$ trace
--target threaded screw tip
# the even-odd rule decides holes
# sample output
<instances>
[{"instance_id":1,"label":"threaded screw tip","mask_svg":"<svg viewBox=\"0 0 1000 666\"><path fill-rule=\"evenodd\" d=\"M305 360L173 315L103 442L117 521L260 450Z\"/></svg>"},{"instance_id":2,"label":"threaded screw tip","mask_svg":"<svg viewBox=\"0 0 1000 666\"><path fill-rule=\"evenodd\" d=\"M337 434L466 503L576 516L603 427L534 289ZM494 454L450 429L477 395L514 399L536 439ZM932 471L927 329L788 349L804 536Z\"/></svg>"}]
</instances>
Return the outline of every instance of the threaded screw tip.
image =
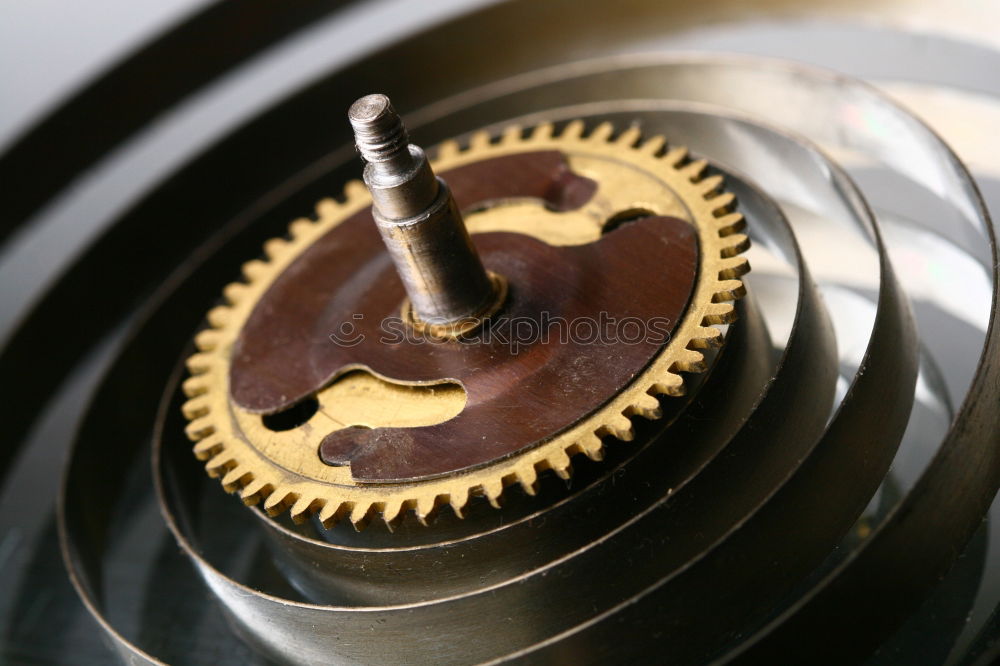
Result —
<instances>
[{"instance_id":1,"label":"threaded screw tip","mask_svg":"<svg viewBox=\"0 0 1000 666\"><path fill-rule=\"evenodd\" d=\"M347 113L355 135L356 145L363 159L371 164L391 161L408 156L408 135L400 117L393 107L388 97L383 94L369 94L354 102Z\"/></svg>"}]
</instances>

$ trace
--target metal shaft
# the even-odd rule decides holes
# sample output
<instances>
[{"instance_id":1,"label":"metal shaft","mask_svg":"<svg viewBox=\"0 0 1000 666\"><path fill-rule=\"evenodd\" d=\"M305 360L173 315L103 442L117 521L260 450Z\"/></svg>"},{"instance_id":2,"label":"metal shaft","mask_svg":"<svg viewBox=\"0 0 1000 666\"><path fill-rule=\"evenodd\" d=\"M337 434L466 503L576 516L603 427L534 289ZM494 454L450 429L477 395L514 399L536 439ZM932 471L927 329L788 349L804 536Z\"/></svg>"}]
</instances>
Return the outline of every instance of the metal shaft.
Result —
<instances>
[{"instance_id":1,"label":"metal shaft","mask_svg":"<svg viewBox=\"0 0 1000 666\"><path fill-rule=\"evenodd\" d=\"M477 317L489 309L496 300L494 286L473 245L451 193L445 182L435 176L422 149L409 143L405 127L386 95L374 94L360 98L349 109L349 118L354 131L358 150L365 161L364 180L373 197L373 216L409 298L413 315L423 323L444 326Z\"/></svg>"}]
</instances>

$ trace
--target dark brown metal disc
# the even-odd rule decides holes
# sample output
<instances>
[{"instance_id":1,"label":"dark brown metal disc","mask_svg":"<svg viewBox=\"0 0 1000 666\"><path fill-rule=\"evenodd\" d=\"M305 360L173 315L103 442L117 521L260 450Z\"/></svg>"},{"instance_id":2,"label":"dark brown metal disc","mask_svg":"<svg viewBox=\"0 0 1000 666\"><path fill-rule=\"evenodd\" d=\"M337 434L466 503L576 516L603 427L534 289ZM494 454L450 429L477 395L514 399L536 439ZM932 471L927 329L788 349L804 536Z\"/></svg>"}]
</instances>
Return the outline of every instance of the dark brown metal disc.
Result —
<instances>
[{"instance_id":1,"label":"dark brown metal disc","mask_svg":"<svg viewBox=\"0 0 1000 666\"><path fill-rule=\"evenodd\" d=\"M631 382L667 342L684 313L698 273L697 230L681 219L653 216L620 226L591 244L555 247L523 234L493 232L473 237L486 268L507 278L511 290L503 309L469 340L434 340L406 331L398 316L405 294L367 208L340 223L301 254L274 282L252 312L233 350L230 378L232 400L243 409L266 414L285 409L360 366L396 381L418 385L451 380L464 386L468 403L458 416L437 425L407 428L344 428L327 433L319 451L327 464L350 465L353 479L363 482L397 481L432 477L485 464L552 437L602 405ZM529 196L555 207L579 207L593 195L594 182L570 172L561 154L546 150L480 161L444 173L463 209L484 202ZM354 345L337 344L329 337L346 324L354 327Z\"/></svg>"}]
</instances>

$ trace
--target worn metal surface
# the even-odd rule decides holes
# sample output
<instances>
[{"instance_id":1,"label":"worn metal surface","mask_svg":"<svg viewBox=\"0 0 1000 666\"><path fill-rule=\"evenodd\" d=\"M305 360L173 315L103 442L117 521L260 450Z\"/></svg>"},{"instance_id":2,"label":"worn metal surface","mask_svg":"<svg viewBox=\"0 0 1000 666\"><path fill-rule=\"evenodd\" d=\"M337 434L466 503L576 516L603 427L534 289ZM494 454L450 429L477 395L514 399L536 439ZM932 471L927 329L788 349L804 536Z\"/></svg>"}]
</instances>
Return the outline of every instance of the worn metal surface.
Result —
<instances>
[{"instance_id":1,"label":"worn metal surface","mask_svg":"<svg viewBox=\"0 0 1000 666\"><path fill-rule=\"evenodd\" d=\"M188 360L193 376L185 382L187 429L208 472L250 504L261 501L272 516L288 510L295 521L315 513L328 528L347 516L356 526L376 517L392 523L412 510L421 521L445 502L459 515L472 494L481 494L497 505L506 485L518 484L531 494L539 474L549 470L568 480L572 455L600 459L606 435L628 441L634 436L630 416L656 419L663 413L656 396L682 394L685 374L705 370L704 351L721 344L720 325L731 321L746 269L744 223L717 176L706 175L704 161L690 161L683 146L662 150L663 138L641 138L633 128L613 138L611 124L582 139L583 122L574 122L554 137L552 125L541 125L525 138L515 127L496 142L481 133L467 150L445 143L436 162L452 183L490 266L513 279L507 303L478 335L461 340L392 339L382 327L398 311L402 293L369 218L368 201L350 193L344 203L320 202L316 222L300 219L289 225L289 238L266 242L268 262L252 261L243 266L246 279L223 290L229 303L209 312L209 327L194 338L200 351ZM330 405L363 376L380 377L384 385L459 383L467 397L446 422L394 423L395 404L382 401L382 410L365 410L371 421L349 414L331 429ZM318 405L307 421L278 432L267 425L273 411L314 395ZM629 320L642 329L638 340L619 340L614 330ZM346 323L354 337L346 344L334 344L329 331L343 331ZM537 336L527 339L517 325L530 322ZM596 337L582 339L573 332L581 324ZM527 192L545 192L541 200L521 198ZM550 210L549 201L563 201L565 210Z\"/></svg>"},{"instance_id":2,"label":"worn metal surface","mask_svg":"<svg viewBox=\"0 0 1000 666\"><path fill-rule=\"evenodd\" d=\"M411 144L402 121L385 95L372 94L355 101L348 113L359 152L365 162L364 181L372 197L372 215L408 296L407 310L411 324L453 335L475 329L484 318L501 306L506 290L502 276L487 274L466 229L461 214L447 183L437 180L422 149Z\"/></svg>"},{"instance_id":3,"label":"worn metal surface","mask_svg":"<svg viewBox=\"0 0 1000 666\"><path fill-rule=\"evenodd\" d=\"M716 597L707 593L718 571L724 577L739 575L740 554L762 552L762 539L771 534L767 547L793 564L776 572L763 566L755 574L784 586L805 568L815 567L798 588L771 605L775 613L768 618L738 603L715 623L715 616L692 634L692 644L676 654L678 660L692 655L728 623L753 636L742 646L731 646L749 658L779 654L782 658L813 657L816 650L832 659L857 659L870 652L912 612L960 551L995 491L997 470L993 407L997 404L995 310L989 314L981 336L966 336L958 346L946 330L934 328L925 308L917 308L917 331L923 344L934 351L935 357L974 367L966 380L956 377L950 364L945 369L955 405L955 415L944 423L948 434L921 461L909 486L905 485L887 501L888 509L862 538L855 538L853 529L838 545L847 556L816 566L817 553L830 549L862 498L872 494L872 484L884 470L885 459L877 456L868 467L851 458L851 452L816 448L786 481L757 489L767 495L766 502L731 509L745 512L739 528L721 532L726 537L681 568L683 575L661 576L660 565L634 564L636 555L646 551L628 548L617 562L636 567L637 578L661 581L632 596L627 606L615 603L615 594L629 595L628 591L601 590L595 599L606 609L581 622L581 616L591 614L565 592L551 602L562 611L569 600L571 617L548 621L548 614L535 626L531 608L545 584L531 582L509 588L523 593L508 592L507 617L511 608L527 609L507 631L526 646L521 658L545 660L556 655L600 656L609 635L618 638L622 626L615 619L629 618L637 639L622 647L641 653L665 628L664 624L648 625L660 611L661 589L691 599L685 608L673 607L683 620L708 611ZM145 448L152 409L179 353L179 342L195 328L197 314L209 304L204 284L222 285L234 275L239 261L257 248L260 240L279 231L286 221L308 208L317 197L329 191L329 180L340 182L348 177L349 152L343 151L269 195L281 174L297 170L330 146L306 146L313 137L290 138L288 119L307 127L311 116L318 121L328 107L317 102L338 85L359 75L406 78L407 71L396 72L377 66L377 57L305 95L252 124L215 149L123 217L120 226L83 256L26 323L2 358L5 376L26 380L23 389L12 403L12 437L24 431L46 392L106 329L106 321L129 311L144 286L159 281L165 268L177 265L198 246L194 261L183 265L145 305L144 324L124 347L96 397L67 472L63 531L65 550L83 597L95 612L114 612L117 600L100 581L115 579L106 545L118 544L117 519L110 512L119 509L120 479L126 477L132 462ZM624 118L642 117L645 126L671 133L685 132L685 142L699 152L745 173L784 206L788 201L826 213L826 224L834 217L850 218L830 213L845 210L833 190L822 187L826 166L818 156L815 171L787 169L785 152L760 135L732 130L743 122L727 125L729 132L698 131L699 122L668 113L656 99L670 97L737 108L743 112L767 116L767 122L820 141L827 148L840 148L837 159L860 155L874 163L882 164L927 188L937 213L920 221L966 247L982 266L989 289L995 292L997 275L994 231L979 200L976 188L955 156L921 125L869 90L846 80L756 61L699 63L690 59L682 62L600 63L558 70L501 85L506 96L501 104L489 90L472 94L459 104L450 102L444 108L459 108L470 100L489 100L492 110L475 108L436 124L441 107L422 116L420 132L428 144L456 132L534 112L565 117L589 114L579 108L556 112L552 108L615 98L615 104L592 108L589 113L606 119L624 111ZM218 584L218 593L239 595L237 608L245 623L256 617L268 624L287 616L290 623L301 622L303 614L324 617L319 605L306 608L302 594L283 585L281 576L241 578L249 587L226 584L213 573L214 564L204 574ZM313 590L319 603L336 603L338 597L355 605L411 603L415 612L425 593L419 576L411 587L397 593L406 600L393 600L394 587L387 584L374 591L352 590L333 576L322 584L294 575L290 578ZM406 111L443 95L451 84L454 92L490 79L507 66L508 73L524 68L528 54L498 65L488 63L476 75L471 65L455 64L457 76L434 81L426 99L410 98L406 103ZM120 610L116 621L104 625L122 653L139 662L147 658L124 640L125 636L155 654L168 660L183 658L146 634L124 628ZM699 492L677 495L694 511L675 514L676 520L730 504L726 498L741 496L739 487L731 489L717 482L708 485L685 485ZM459 36L478 20L487 21L501 40L516 20L500 8L399 47L409 53L419 44L439 44L447 35ZM848 394L848 403L883 406L887 398L903 399L907 387L892 376L880 384L856 383ZM113 284L106 299L85 306L77 296L80 283L100 286L107 265L123 260L122 270L131 270L131 284ZM606 20L598 32L610 41L616 36L650 34L663 28L649 18L668 15L666 7L653 10L609 27ZM247 146L281 144L284 150L254 176L244 163L242 174L227 171L234 155L246 154ZM586 30L588 17L574 18L566 31L573 36L539 58L568 59L573 43L594 44L594 34ZM69 317L80 324L45 360L28 353L44 335ZM867 324L864 314L858 327L891 337L892 308L884 307L893 299L893 289L881 289L882 309ZM239 580L241 572L232 565L222 549L202 532L203 546L199 554ZM240 209L251 210L208 245L200 246L209 220L232 219ZM157 244L161 255L121 259L134 238ZM342 547L336 557L349 570L372 561L364 546L357 552ZM206 199L204 185L228 172L230 196L218 200ZM842 500L814 492L829 485L807 482L811 478L846 479ZM308 554L288 557L305 567L321 545L309 534L293 538ZM864 377L890 372L887 359L869 354L861 368ZM861 449L888 453L893 437L878 439L864 430ZM253 519L237 524L248 541L239 553L254 554L256 527ZM840 304L833 290L824 289L825 273L816 272L835 324ZM908 266L904 265L899 286L910 301L923 301L908 279ZM289 647L267 636L282 637L260 630L259 640L272 655ZM806 218L788 206L795 229L808 238L813 230ZM376 623L366 627L368 644L356 649L382 649L396 637L384 633L384 641L374 648L370 636L380 626ZM680 523L667 522L641 531L677 535ZM476 586L471 572L468 579L450 583L454 597ZM888 352L888 359L900 361L894 353L907 346L896 341L879 345L879 352ZM869 255L851 253L850 264L864 274ZM803 538L800 549L783 541L790 525ZM290 601L281 603L250 592L251 588L267 590ZM547 555L529 565L534 570L569 571L546 565ZM505 626L491 625L476 637L498 635ZM180 564L173 581L191 581L190 574ZM566 626L566 632L549 640L535 636ZM714 478L746 482L746 474L732 473ZM507 576L503 571L487 585L501 589ZM657 558L677 545L677 538L655 550ZM632 506L626 490L620 488L618 505ZM177 461L177 479L188 478L181 456ZM181 522L179 529L186 535L195 534L197 526ZM280 604L280 612L259 613L269 602ZM65 176L65 168L54 168L49 184ZM850 345L852 339L837 328L838 343ZM372 532L371 543L385 543L389 536ZM742 471L757 460L758 448L746 458ZM38 198L39 188L24 189L25 199ZM812 266L816 257L808 245L803 254ZM229 637L226 650L236 650L241 641ZM417 647L431 652L425 632ZM288 627L289 635L310 637L311 626L297 634ZM940 355L941 344L953 346L950 356ZM537 519L532 522L536 533L547 534ZM817 513L823 517L815 533L811 530ZM893 431L898 424L888 422L875 424ZM494 547L495 561L505 561L501 550ZM855 295L874 295L863 287L857 287ZM355 613L371 619L381 611ZM794 505L797 498L805 502L799 514ZM456 651L432 655L464 657ZM341 145L346 137L336 137L330 145ZM924 381L914 397L920 404ZM850 186L839 192L853 199ZM822 503L807 512L810 500ZM793 385L799 392L803 384L800 377ZM853 122L860 118L876 121L868 124ZM249 232L246 226L253 220L259 223ZM218 635L230 635L219 623ZM790 390L788 399L804 397ZM584 572L586 557L576 563ZM485 640L484 652L496 642ZM839 234L823 236L832 243ZM308 653L282 653L284 658ZM894 459L891 474L902 461ZM594 535L608 523L593 527ZM635 104L622 103L623 98L636 100ZM751 407L756 401L741 395ZM622 466L635 474L635 465ZM609 574L606 567L599 569L601 576ZM211 615L211 611L202 607L200 614ZM908 557L916 550L922 557ZM780 156L775 165L769 157ZM865 194L879 193L870 187ZM448 620L466 618L448 615ZM842 360L849 355L841 348ZM889 237L890 246L899 241ZM195 524L202 519L192 514ZM802 187L784 186L794 182ZM802 176L812 172L814 179ZM881 133L888 126L894 131Z\"/></svg>"}]
</instances>

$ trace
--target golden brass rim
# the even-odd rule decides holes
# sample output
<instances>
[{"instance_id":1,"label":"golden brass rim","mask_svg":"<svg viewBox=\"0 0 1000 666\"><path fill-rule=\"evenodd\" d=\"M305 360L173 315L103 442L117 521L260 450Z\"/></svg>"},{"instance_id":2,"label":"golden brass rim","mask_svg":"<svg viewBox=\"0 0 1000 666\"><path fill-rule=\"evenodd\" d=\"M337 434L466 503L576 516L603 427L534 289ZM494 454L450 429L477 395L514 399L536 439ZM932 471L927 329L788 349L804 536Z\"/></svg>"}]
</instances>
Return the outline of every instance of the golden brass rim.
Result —
<instances>
[{"instance_id":1,"label":"golden brass rim","mask_svg":"<svg viewBox=\"0 0 1000 666\"><path fill-rule=\"evenodd\" d=\"M614 137L614 128L606 122L585 135L583 121L573 121L557 134L553 125L543 124L526 133L519 127L510 127L496 140L484 132L473 135L465 148L453 141L440 145L433 163L437 173L483 159L528 151L557 150L565 154L573 171L596 179L599 188L589 203L577 211L554 212L535 201L511 201L466 216L470 233L501 230L527 233L552 244L577 244L595 241L616 213L633 210L684 218L697 228L700 252L699 271L688 308L668 344L626 388L555 437L478 468L431 480L388 484L358 484L351 479L349 468L322 464L310 439L294 432L282 446L275 446L277 435L260 425L260 416L243 413L229 401L229 351L258 300L282 271L318 238L371 202L365 186L357 180L346 184L344 202L325 199L316 206L316 219L298 219L290 224L288 238L272 239L263 245L267 260L252 260L243 266L244 279L224 288L225 303L207 313L209 327L195 337L198 352L187 360L191 376L185 381L187 434L195 442L194 453L228 492L238 492L248 506L262 501L270 516L287 511L299 523L316 514L327 529L345 518L359 529L377 515L391 526L411 509L422 523L446 503L460 516L471 495L483 495L496 507L505 487L515 483L534 495L539 474L549 469L564 479L571 475L570 457L581 453L595 460L603 457L603 438L609 435L626 442L635 437L631 417L660 418L659 395L683 395L684 382L680 373L705 371L703 349L722 344L722 332L715 326L735 320L734 301L746 293L740 277L750 269L742 254L749 246L742 215L734 210L734 196L722 190L722 176L706 176L706 161L691 161L685 148L668 146L663 137L644 138L635 126ZM338 379L330 390L345 390Z\"/></svg>"},{"instance_id":2,"label":"golden brass rim","mask_svg":"<svg viewBox=\"0 0 1000 666\"><path fill-rule=\"evenodd\" d=\"M460 339L479 330L482 325L502 308L506 300L508 292L508 284L506 278L491 271L487 271L488 275L493 287L493 297L482 310L475 314L464 318L456 322L447 324L430 324L419 319L415 314L409 299L404 299L401 309L401 317L403 321L417 332L441 339Z\"/></svg>"}]
</instances>

